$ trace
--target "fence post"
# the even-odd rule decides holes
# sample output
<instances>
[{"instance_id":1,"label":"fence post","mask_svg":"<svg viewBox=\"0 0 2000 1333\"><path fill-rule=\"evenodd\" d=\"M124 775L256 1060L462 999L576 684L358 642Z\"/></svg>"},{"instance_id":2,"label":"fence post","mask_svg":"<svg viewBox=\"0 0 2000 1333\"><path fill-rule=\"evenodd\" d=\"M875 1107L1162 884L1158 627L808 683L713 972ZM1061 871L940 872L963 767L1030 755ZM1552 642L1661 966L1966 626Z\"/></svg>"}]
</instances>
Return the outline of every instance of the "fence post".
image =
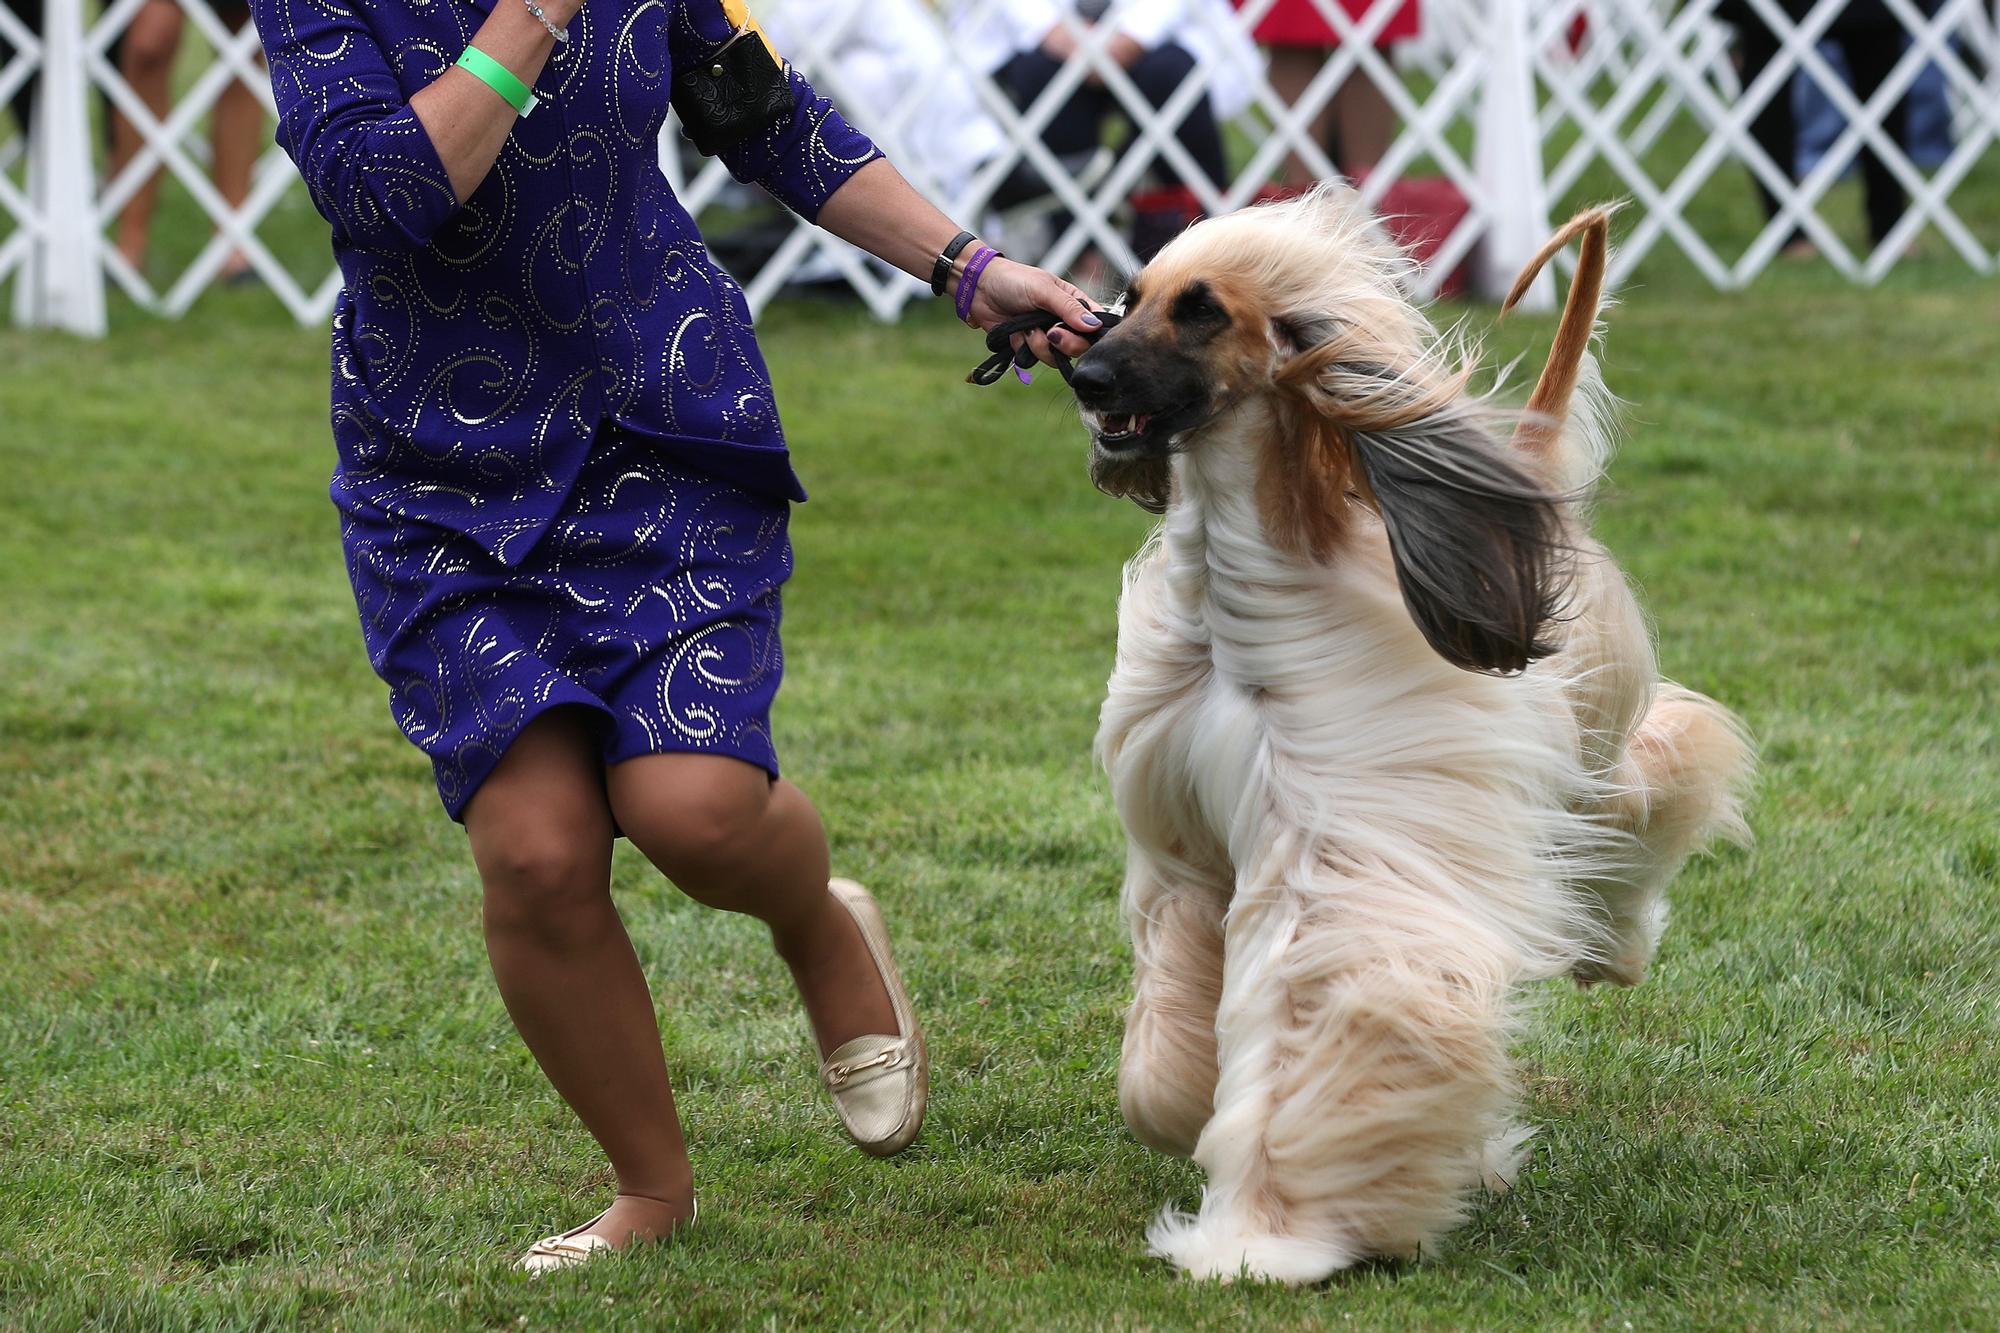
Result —
<instances>
[{"instance_id":1,"label":"fence post","mask_svg":"<svg viewBox=\"0 0 2000 1333\"><path fill-rule=\"evenodd\" d=\"M36 230L15 294L14 322L25 326L58 328L88 337L102 337L106 330L104 279L99 254L101 239L94 198L94 158L90 134L82 0L48 0L44 14L42 59L27 179Z\"/></svg>"},{"instance_id":2,"label":"fence post","mask_svg":"<svg viewBox=\"0 0 2000 1333\"><path fill-rule=\"evenodd\" d=\"M1549 224L1538 115L1535 103L1532 41L1526 0L1488 0L1491 46L1480 95L1475 148L1475 173L1491 216L1475 269L1475 283L1481 295L1494 301L1504 297L1516 275L1548 236ZM1554 284L1545 270L1521 300L1523 310L1544 311L1554 309Z\"/></svg>"}]
</instances>

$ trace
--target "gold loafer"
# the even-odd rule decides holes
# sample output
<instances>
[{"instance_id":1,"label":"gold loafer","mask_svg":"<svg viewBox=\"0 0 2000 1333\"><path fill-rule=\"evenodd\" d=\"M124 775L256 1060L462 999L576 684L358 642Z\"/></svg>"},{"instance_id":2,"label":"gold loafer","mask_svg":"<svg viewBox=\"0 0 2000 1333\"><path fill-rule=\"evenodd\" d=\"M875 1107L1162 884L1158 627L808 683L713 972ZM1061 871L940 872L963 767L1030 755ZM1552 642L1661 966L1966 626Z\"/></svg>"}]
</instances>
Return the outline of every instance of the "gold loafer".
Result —
<instances>
[{"instance_id":1,"label":"gold loafer","mask_svg":"<svg viewBox=\"0 0 2000 1333\"><path fill-rule=\"evenodd\" d=\"M848 1135L865 1153L886 1158L906 1148L917 1137L927 1107L928 1067L925 1044L891 952L886 925L874 899L862 886L849 880L832 879L828 888L854 919L876 965L890 999L899 1030L896 1035L868 1034L852 1039L830 1052L820 1072Z\"/></svg>"},{"instance_id":2,"label":"gold loafer","mask_svg":"<svg viewBox=\"0 0 2000 1333\"><path fill-rule=\"evenodd\" d=\"M553 1272L580 1266L601 1253L616 1252L610 1242L599 1236L567 1233L538 1240L516 1265L535 1279Z\"/></svg>"},{"instance_id":3,"label":"gold loafer","mask_svg":"<svg viewBox=\"0 0 2000 1333\"><path fill-rule=\"evenodd\" d=\"M555 1271L578 1267L602 1253L615 1252L615 1247L603 1237L584 1233L604 1217L602 1213L568 1232L544 1238L534 1243L516 1266L529 1274L531 1278L539 1278Z\"/></svg>"},{"instance_id":4,"label":"gold loafer","mask_svg":"<svg viewBox=\"0 0 2000 1333\"><path fill-rule=\"evenodd\" d=\"M583 1234L606 1214L600 1214L568 1232L538 1240L517 1263L517 1267L536 1280L553 1272L579 1267L604 1253L620 1253L620 1249L599 1235ZM699 1202L696 1198L688 1218L675 1226L670 1234L650 1243L658 1243L677 1235L695 1223L699 1214Z\"/></svg>"}]
</instances>

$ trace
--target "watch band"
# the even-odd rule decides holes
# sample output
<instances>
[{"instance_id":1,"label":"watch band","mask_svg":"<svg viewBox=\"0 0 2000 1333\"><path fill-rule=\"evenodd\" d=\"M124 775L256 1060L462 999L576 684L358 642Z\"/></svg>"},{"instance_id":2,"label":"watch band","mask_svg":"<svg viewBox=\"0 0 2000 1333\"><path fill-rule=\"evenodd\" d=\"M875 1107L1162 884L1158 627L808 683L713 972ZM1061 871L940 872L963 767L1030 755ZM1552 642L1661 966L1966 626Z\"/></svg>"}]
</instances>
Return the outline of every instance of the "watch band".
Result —
<instances>
[{"instance_id":1,"label":"watch band","mask_svg":"<svg viewBox=\"0 0 2000 1333\"><path fill-rule=\"evenodd\" d=\"M930 285L934 295L943 295L950 276L953 263L961 251L975 239L972 233L961 230L935 260Z\"/></svg>"}]
</instances>

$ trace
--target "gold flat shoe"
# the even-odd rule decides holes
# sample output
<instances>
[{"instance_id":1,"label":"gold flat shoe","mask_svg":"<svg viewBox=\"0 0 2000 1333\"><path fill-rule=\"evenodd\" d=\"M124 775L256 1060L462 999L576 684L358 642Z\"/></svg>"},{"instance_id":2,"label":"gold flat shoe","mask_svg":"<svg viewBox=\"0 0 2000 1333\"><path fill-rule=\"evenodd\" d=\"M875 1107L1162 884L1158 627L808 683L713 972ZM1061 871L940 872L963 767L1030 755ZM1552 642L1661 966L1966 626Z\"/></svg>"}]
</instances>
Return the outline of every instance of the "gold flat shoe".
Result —
<instances>
[{"instance_id":1,"label":"gold flat shoe","mask_svg":"<svg viewBox=\"0 0 2000 1333\"><path fill-rule=\"evenodd\" d=\"M854 919L876 965L890 1000L899 1030L896 1035L867 1034L850 1040L829 1053L820 1073L848 1135L865 1153L885 1158L906 1148L918 1135L928 1102L928 1064L925 1043L891 952L886 925L876 901L862 886L850 880L832 879L828 888Z\"/></svg>"},{"instance_id":2,"label":"gold flat shoe","mask_svg":"<svg viewBox=\"0 0 2000 1333\"><path fill-rule=\"evenodd\" d=\"M568 1232L538 1240L517 1263L517 1267L536 1280L553 1272L579 1267L602 1254L622 1252L601 1236L584 1233L606 1214L600 1214ZM695 1199L689 1218L675 1226L668 1236L648 1243L657 1243L678 1235L696 1222L699 1212L699 1201Z\"/></svg>"}]
</instances>

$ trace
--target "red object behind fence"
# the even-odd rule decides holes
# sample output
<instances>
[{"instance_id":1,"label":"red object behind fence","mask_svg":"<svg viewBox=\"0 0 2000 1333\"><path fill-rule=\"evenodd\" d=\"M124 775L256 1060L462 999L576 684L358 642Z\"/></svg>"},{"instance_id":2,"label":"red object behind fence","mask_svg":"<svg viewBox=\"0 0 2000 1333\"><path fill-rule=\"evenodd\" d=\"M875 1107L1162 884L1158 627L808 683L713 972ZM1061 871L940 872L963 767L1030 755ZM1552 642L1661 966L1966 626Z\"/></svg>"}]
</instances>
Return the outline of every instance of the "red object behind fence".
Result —
<instances>
[{"instance_id":1,"label":"red object behind fence","mask_svg":"<svg viewBox=\"0 0 2000 1333\"><path fill-rule=\"evenodd\" d=\"M1338 46L1340 39L1330 22L1307 0L1278 0L1254 28L1254 36L1261 44L1315 48ZM1419 0L1407 0L1375 39L1380 45L1417 36L1419 31ZM1341 7L1351 19L1360 22L1370 13L1370 0L1342 0Z\"/></svg>"}]
</instances>

